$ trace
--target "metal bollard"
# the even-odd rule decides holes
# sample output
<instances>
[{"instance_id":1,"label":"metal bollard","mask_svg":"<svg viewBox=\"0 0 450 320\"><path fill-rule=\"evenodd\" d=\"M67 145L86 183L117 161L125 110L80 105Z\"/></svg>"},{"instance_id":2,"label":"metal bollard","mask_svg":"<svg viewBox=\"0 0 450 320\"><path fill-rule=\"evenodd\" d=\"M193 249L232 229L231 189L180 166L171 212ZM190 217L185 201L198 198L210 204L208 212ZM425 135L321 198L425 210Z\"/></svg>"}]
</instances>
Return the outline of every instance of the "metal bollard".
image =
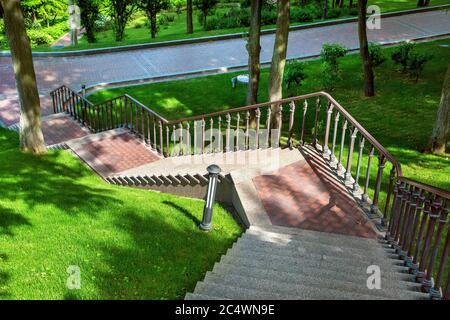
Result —
<instances>
[{"instance_id":1,"label":"metal bollard","mask_svg":"<svg viewBox=\"0 0 450 320\"><path fill-rule=\"evenodd\" d=\"M202 221L199 226L203 231L209 231L212 227L212 220L213 206L215 201L215 197L218 181L218 176L221 171L220 167L214 164L208 166L207 169L209 175L209 179L205 205L203 213L203 217Z\"/></svg>"}]
</instances>

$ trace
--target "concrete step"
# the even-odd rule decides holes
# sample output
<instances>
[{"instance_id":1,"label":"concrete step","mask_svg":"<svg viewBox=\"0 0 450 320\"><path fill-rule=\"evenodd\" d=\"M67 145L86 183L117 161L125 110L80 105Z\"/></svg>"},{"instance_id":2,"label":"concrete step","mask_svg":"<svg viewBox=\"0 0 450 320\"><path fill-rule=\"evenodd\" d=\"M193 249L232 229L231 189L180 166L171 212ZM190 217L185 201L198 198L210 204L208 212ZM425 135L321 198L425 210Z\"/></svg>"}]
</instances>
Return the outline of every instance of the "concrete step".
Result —
<instances>
[{"instance_id":1,"label":"concrete step","mask_svg":"<svg viewBox=\"0 0 450 320\"><path fill-rule=\"evenodd\" d=\"M226 256L229 257L249 257L262 263L271 263L282 262L289 265L316 267L322 269L332 270L342 272L366 275L367 266L377 265L381 268L382 274L386 276L395 271L401 271L406 272L408 268L401 266L401 261L396 266L396 262L392 263L388 260L362 261L346 259L332 259L331 257L323 256L299 257L285 256L281 254L268 254L263 251L253 251L245 249L240 250L238 246L229 249Z\"/></svg>"},{"instance_id":2,"label":"concrete step","mask_svg":"<svg viewBox=\"0 0 450 320\"><path fill-rule=\"evenodd\" d=\"M194 293L206 296L211 296L220 297L224 299L239 300L286 300L289 299L285 297L276 293L262 292L256 290L245 288L241 288L224 285L217 283L212 283L210 282L206 283L202 281L197 283Z\"/></svg>"},{"instance_id":3,"label":"concrete step","mask_svg":"<svg viewBox=\"0 0 450 320\"><path fill-rule=\"evenodd\" d=\"M353 268L347 268L344 264L337 267L333 264L327 263L320 263L316 262L310 263L306 260L290 259L283 259L277 256L271 257L265 257L248 253L246 254L227 254L221 258L220 263L227 263L233 265L238 265L252 268L253 267L270 270L281 271L331 279L339 279L354 282L361 281L366 282L368 275L365 267ZM405 268L393 266L390 270L385 270L381 269L381 277L382 281L413 281L415 276L405 273Z\"/></svg>"},{"instance_id":4,"label":"concrete step","mask_svg":"<svg viewBox=\"0 0 450 320\"><path fill-rule=\"evenodd\" d=\"M187 293L184 300L229 300L221 297L217 297L209 295L205 295L193 293Z\"/></svg>"},{"instance_id":5,"label":"concrete step","mask_svg":"<svg viewBox=\"0 0 450 320\"><path fill-rule=\"evenodd\" d=\"M367 295L371 295L395 299L406 299L411 300L428 298L427 294L419 292L420 284L402 281L386 282L381 282L381 289L373 290L368 289L364 278L357 282L344 281L338 278L334 279L330 279L322 277L316 277L303 274L298 274L286 272L255 268L255 267L236 266L223 263L215 265L213 272L208 272L207 275L211 273L216 275L225 277L235 275L251 278L257 281L264 279L273 281L287 285L299 285L311 287L321 288L325 290L330 289Z\"/></svg>"},{"instance_id":6,"label":"concrete step","mask_svg":"<svg viewBox=\"0 0 450 320\"><path fill-rule=\"evenodd\" d=\"M319 243L325 245L329 245L341 248L349 248L363 250L371 250L387 246L384 241L381 241L377 239L371 239L320 232L301 229L297 229L296 234L283 233L271 231L272 229L263 228L252 226L246 231L246 234L256 237L258 239L266 241L285 243L295 241Z\"/></svg>"},{"instance_id":7,"label":"concrete step","mask_svg":"<svg viewBox=\"0 0 450 320\"><path fill-rule=\"evenodd\" d=\"M302 255L308 256L309 254L322 255L339 258L346 259L370 261L370 260L389 259L398 259L398 255L396 254L394 249L387 249L379 247L369 250L365 250L350 248L344 248L334 245L326 245L319 243L304 241L291 241L287 242L267 239L261 241L259 236L245 234L237 244L240 246L250 247L251 246L266 251L267 253L274 252L282 252L287 255L293 255L297 256Z\"/></svg>"},{"instance_id":8,"label":"concrete step","mask_svg":"<svg viewBox=\"0 0 450 320\"><path fill-rule=\"evenodd\" d=\"M266 299L285 300L289 299L302 300L358 300L385 300L387 299L368 295L356 294L349 292L344 292L337 290L325 290L312 287L300 286L302 285L286 287L273 281L259 279L256 281L245 277L231 276L226 279L220 276L208 274L203 283L196 286L196 291L200 294L207 295L211 294L215 296L231 297L233 299Z\"/></svg>"}]
</instances>

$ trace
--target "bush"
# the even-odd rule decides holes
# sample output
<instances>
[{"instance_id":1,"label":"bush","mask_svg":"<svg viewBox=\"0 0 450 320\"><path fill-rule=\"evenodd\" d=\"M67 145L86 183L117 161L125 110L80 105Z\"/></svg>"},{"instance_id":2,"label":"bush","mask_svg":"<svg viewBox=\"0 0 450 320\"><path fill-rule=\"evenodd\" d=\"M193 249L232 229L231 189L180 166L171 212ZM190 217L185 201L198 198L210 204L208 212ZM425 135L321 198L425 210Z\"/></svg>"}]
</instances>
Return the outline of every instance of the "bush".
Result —
<instances>
[{"instance_id":1,"label":"bush","mask_svg":"<svg viewBox=\"0 0 450 320\"><path fill-rule=\"evenodd\" d=\"M311 10L299 8L293 8L291 11L291 21L294 22L310 22L314 20L314 14Z\"/></svg>"},{"instance_id":2,"label":"bush","mask_svg":"<svg viewBox=\"0 0 450 320\"><path fill-rule=\"evenodd\" d=\"M158 16L157 24L160 25L165 26L169 25L169 19L167 15L166 14L162 14Z\"/></svg>"},{"instance_id":3,"label":"bush","mask_svg":"<svg viewBox=\"0 0 450 320\"><path fill-rule=\"evenodd\" d=\"M5 34L6 31L5 28L4 20L2 19L0 19L0 32L1 34Z\"/></svg>"},{"instance_id":4,"label":"bush","mask_svg":"<svg viewBox=\"0 0 450 320\"><path fill-rule=\"evenodd\" d=\"M283 81L286 86L287 90L288 89L290 88L292 84L296 84L298 89L301 85L303 80L306 79L306 75L304 69L305 66L303 62L292 60L287 63L286 66Z\"/></svg>"},{"instance_id":5,"label":"bush","mask_svg":"<svg viewBox=\"0 0 450 320\"><path fill-rule=\"evenodd\" d=\"M408 55L407 68L411 75L414 77L416 82L418 81L420 73L422 72L425 66L426 62L427 62L433 58L433 56L429 54L420 52L417 52L411 49Z\"/></svg>"},{"instance_id":6,"label":"bush","mask_svg":"<svg viewBox=\"0 0 450 320\"><path fill-rule=\"evenodd\" d=\"M320 55L322 60L327 63L333 68L337 68L338 66L338 58L343 57L347 54L348 50L347 48L339 44L324 44L322 47L321 53Z\"/></svg>"},{"instance_id":7,"label":"bush","mask_svg":"<svg viewBox=\"0 0 450 320\"><path fill-rule=\"evenodd\" d=\"M400 64L402 67L402 72L406 72L408 65L408 58L410 51L414 49L415 45L416 44L412 43L405 42L393 50L391 57L395 64Z\"/></svg>"},{"instance_id":8,"label":"bush","mask_svg":"<svg viewBox=\"0 0 450 320\"><path fill-rule=\"evenodd\" d=\"M130 24L129 24L131 28L137 28L135 29L142 28L148 26L148 19L145 17L140 17L130 22Z\"/></svg>"},{"instance_id":9,"label":"bush","mask_svg":"<svg viewBox=\"0 0 450 320\"><path fill-rule=\"evenodd\" d=\"M337 8L332 8L328 11L327 16L327 18L331 19L336 18L338 18L341 14L341 9Z\"/></svg>"},{"instance_id":10,"label":"bush","mask_svg":"<svg viewBox=\"0 0 450 320\"><path fill-rule=\"evenodd\" d=\"M48 45L54 42L55 40L53 37L41 30L34 30L32 29L27 31L32 46L43 45Z\"/></svg>"},{"instance_id":11,"label":"bush","mask_svg":"<svg viewBox=\"0 0 450 320\"><path fill-rule=\"evenodd\" d=\"M369 46L369 55L372 62L372 65L375 67L379 66L385 62L386 61L386 57L383 50L382 46L374 43L370 43Z\"/></svg>"},{"instance_id":12,"label":"bush","mask_svg":"<svg viewBox=\"0 0 450 320\"><path fill-rule=\"evenodd\" d=\"M323 63L321 67L320 78L322 85L325 90L332 91L335 87L336 83L341 79L340 73L335 74L329 64L325 63Z\"/></svg>"},{"instance_id":13,"label":"bush","mask_svg":"<svg viewBox=\"0 0 450 320\"><path fill-rule=\"evenodd\" d=\"M112 23L111 19L108 15L100 14L95 22L95 26L96 30L101 31L105 31L111 28L112 27Z\"/></svg>"},{"instance_id":14,"label":"bush","mask_svg":"<svg viewBox=\"0 0 450 320\"><path fill-rule=\"evenodd\" d=\"M269 25L276 24L277 18L277 13L276 9L270 8L263 8L261 14L261 24L264 25Z\"/></svg>"}]
</instances>

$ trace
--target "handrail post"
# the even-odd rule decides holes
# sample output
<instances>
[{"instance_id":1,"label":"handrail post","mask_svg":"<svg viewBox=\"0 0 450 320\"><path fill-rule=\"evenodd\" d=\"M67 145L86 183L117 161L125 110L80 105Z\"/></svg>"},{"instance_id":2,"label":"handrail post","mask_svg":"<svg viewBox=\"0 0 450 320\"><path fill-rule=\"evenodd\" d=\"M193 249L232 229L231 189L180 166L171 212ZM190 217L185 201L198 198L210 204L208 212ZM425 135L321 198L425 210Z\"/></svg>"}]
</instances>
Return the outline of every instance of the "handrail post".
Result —
<instances>
[{"instance_id":1,"label":"handrail post","mask_svg":"<svg viewBox=\"0 0 450 320\"><path fill-rule=\"evenodd\" d=\"M81 93L83 98L86 99L86 85L84 84L82 85L81 86Z\"/></svg>"},{"instance_id":2,"label":"handrail post","mask_svg":"<svg viewBox=\"0 0 450 320\"><path fill-rule=\"evenodd\" d=\"M212 222L213 206L215 201L215 197L218 181L218 176L222 169L218 166L214 164L208 166L207 169L209 177L208 185L204 208L203 213L203 218L201 223L199 226L201 230L207 231L211 230L212 226Z\"/></svg>"}]
</instances>

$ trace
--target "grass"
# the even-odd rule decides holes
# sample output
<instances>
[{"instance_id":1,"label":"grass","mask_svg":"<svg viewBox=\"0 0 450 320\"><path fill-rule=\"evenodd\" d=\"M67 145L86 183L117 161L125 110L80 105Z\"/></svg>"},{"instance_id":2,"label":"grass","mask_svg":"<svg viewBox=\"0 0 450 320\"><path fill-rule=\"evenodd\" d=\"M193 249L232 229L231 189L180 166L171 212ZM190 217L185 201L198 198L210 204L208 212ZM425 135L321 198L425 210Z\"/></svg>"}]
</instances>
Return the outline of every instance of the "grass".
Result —
<instances>
[{"instance_id":1,"label":"grass","mask_svg":"<svg viewBox=\"0 0 450 320\"><path fill-rule=\"evenodd\" d=\"M199 23L196 14L194 14L193 25L194 23L194 33L190 35L186 34L186 13L183 11L175 20L167 26L161 26L156 38L151 40L149 31L147 27L135 28L130 26L126 28L124 40L119 42L115 41L114 35L112 30L102 31L97 33L97 43L88 43L85 37L81 38L76 48L69 46L62 49L55 49L48 46L39 46L33 49L35 51L50 51L81 50L108 47L128 45L148 43L175 40L187 39L208 36L220 35L232 33L239 33L248 31L248 28L242 27L238 28L204 31L202 27ZM370 0L368 5L378 5L383 13L387 12L411 9L416 8L417 0ZM439 5L448 4L448 0L433 0L432 5ZM274 28L274 25L267 25L262 28L267 29ZM294 23L290 25L299 25L305 23ZM0 48L5 50L8 48L4 46ZM0 34L0 44L3 36ZM343 15L337 19L345 18Z\"/></svg>"},{"instance_id":2,"label":"grass","mask_svg":"<svg viewBox=\"0 0 450 320\"><path fill-rule=\"evenodd\" d=\"M0 128L0 183L2 190L0 197L0 299L182 299L187 291L192 291L195 285L235 240L241 231L229 213L219 205L215 206L214 229L211 233L201 232L197 226L202 215L203 201L190 199L144 190L112 186L105 183L78 160L66 151L53 151L43 156L35 156L17 151L18 137L15 133ZM81 268L81 290L70 290L65 287L69 275L66 270L71 264Z\"/></svg>"},{"instance_id":3,"label":"grass","mask_svg":"<svg viewBox=\"0 0 450 320\"><path fill-rule=\"evenodd\" d=\"M348 55L341 60L343 80L339 82L331 94L379 141L399 160L406 176L450 191L450 174L449 155L439 156L420 153L431 133L437 108L439 103L442 82L450 54L450 48L439 46L443 44L450 45L450 39L430 42L418 44L418 49L433 54L434 58L428 63L418 83L414 83L408 76L400 73L390 60L376 70L376 97L365 98L362 93L362 69L359 55ZM132 96L169 119L175 119L187 116L202 114L245 105L246 88L242 84L232 90L230 79L240 72L156 83L98 91L88 98L96 103L125 93ZM321 61L307 61L305 69L308 77L297 93L301 94L319 91L323 89L319 79ZM267 101L268 69L262 69L259 101ZM392 49L386 48L388 57Z\"/></svg>"}]
</instances>

